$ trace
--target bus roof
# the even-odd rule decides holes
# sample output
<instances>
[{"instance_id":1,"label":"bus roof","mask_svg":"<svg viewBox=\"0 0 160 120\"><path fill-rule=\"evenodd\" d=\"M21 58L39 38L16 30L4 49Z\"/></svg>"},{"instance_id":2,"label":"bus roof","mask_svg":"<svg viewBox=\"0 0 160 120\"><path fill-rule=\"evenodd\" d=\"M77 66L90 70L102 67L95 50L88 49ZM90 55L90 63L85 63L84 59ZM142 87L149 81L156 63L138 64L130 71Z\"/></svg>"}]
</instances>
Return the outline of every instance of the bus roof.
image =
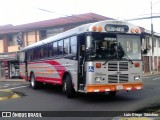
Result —
<instances>
[{"instance_id":1,"label":"bus roof","mask_svg":"<svg viewBox=\"0 0 160 120\"><path fill-rule=\"evenodd\" d=\"M129 27L129 30L134 29L138 29L139 32L140 30L140 28L132 24L125 21L111 20L104 20L106 21L101 21L93 23L85 24L74 28L61 33L45 39L32 44L26 47L21 49L21 51L22 51L32 48L37 47L43 45L44 45L53 41L63 39L63 38L78 34L88 32L90 31L97 32L94 30L98 29L96 30L101 30L101 32L106 32L105 28L104 28L107 24L112 25L125 25ZM132 31L131 33L133 33Z\"/></svg>"}]
</instances>

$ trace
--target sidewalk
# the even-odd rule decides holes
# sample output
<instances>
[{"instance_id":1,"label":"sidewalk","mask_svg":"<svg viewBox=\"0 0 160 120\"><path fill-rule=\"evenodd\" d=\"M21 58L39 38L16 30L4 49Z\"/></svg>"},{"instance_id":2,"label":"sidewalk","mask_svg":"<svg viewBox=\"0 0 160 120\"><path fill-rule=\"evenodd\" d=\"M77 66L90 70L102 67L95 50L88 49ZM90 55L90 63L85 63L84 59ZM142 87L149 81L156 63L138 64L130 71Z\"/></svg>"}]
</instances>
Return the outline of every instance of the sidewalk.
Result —
<instances>
[{"instance_id":1,"label":"sidewalk","mask_svg":"<svg viewBox=\"0 0 160 120\"><path fill-rule=\"evenodd\" d=\"M15 98L19 98L20 96L12 91L12 90L1 88L1 85L0 87L0 101L11 99ZM0 78L0 82L15 82L13 81L18 82L26 82L29 83L23 79L8 79Z\"/></svg>"},{"instance_id":2,"label":"sidewalk","mask_svg":"<svg viewBox=\"0 0 160 120\"><path fill-rule=\"evenodd\" d=\"M149 76L160 75L160 72L156 72L152 74L151 72L146 72L148 73L143 73L142 76L145 77Z\"/></svg>"},{"instance_id":3,"label":"sidewalk","mask_svg":"<svg viewBox=\"0 0 160 120\"><path fill-rule=\"evenodd\" d=\"M0 101L9 99L16 98L20 97L20 96L10 90L5 90L1 89L3 90L0 89Z\"/></svg>"}]
</instances>

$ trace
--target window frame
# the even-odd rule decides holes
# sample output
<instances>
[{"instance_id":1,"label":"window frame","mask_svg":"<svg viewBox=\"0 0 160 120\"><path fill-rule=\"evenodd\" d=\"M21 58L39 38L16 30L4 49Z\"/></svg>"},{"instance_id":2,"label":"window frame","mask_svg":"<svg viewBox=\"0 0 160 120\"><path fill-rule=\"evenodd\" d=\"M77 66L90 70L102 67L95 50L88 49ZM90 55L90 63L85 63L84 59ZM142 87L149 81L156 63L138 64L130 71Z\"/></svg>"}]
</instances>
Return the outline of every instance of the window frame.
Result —
<instances>
[{"instance_id":1,"label":"window frame","mask_svg":"<svg viewBox=\"0 0 160 120\"><path fill-rule=\"evenodd\" d=\"M33 48L31 48L27 50L28 56L28 61L35 61L39 60L48 59L54 58L54 59L58 58L67 57L76 56L78 51L77 49L79 48L77 48L78 42L78 36L76 35L71 35L73 36L68 36L62 39L59 39L55 40L43 45L37 46ZM68 51L66 52L68 53L65 53L65 49L66 47ZM34 50L34 55L31 55L33 54L29 52L33 52L32 51ZM68 44L67 47L64 46L67 44ZM74 41L75 40L77 41ZM75 42L72 42L73 41ZM59 49L61 50L58 50ZM35 58L32 58L33 57Z\"/></svg>"}]
</instances>

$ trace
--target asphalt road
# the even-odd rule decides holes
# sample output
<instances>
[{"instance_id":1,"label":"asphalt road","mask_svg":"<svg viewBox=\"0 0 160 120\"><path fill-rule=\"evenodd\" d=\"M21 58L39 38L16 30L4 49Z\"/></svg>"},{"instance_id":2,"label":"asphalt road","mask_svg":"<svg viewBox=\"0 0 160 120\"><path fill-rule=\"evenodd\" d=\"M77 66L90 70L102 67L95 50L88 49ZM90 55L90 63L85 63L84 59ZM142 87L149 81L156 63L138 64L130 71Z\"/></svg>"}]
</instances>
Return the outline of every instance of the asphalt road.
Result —
<instances>
[{"instance_id":1,"label":"asphalt road","mask_svg":"<svg viewBox=\"0 0 160 120\"><path fill-rule=\"evenodd\" d=\"M133 91L125 92L118 92L115 98L111 99L108 95L109 94L94 94L88 95L82 94L78 94L78 97L77 97L73 99L69 99L61 92L61 88L56 86L46 86L39 90L33 90L24 82L0 82L0 88L7 89L12 89L12 91L20 95L21 95L21 97L16 99L11 99L3 101L0 101L0 111L107 111L108 116L109 118L112 110L114 114L119 112L117 111L125 111L123 112L131 111L146 110L146 108L150 107L159 106L160 109L160 75L155 75L157 76L146 77L144 78L143 83L144 89L142 90ZM88 119L95 120L106 120L108 119L103 117L101 118L94 117L94 113L90 118L86 118ZM73 120L74 119L73 117L71 118L67 118ZM60 117L59 117L55 119L60 119Z\"/></svg>"}]
</instances>

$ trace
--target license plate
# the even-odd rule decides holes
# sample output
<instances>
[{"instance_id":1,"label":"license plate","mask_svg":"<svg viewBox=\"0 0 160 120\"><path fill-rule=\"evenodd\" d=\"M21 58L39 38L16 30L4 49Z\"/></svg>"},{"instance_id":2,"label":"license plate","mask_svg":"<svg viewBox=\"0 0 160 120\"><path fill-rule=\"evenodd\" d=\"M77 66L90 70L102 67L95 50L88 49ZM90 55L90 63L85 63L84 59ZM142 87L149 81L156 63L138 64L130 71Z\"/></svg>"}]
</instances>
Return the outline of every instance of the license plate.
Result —
<instances>
[{"instance_id":1,"label":"license plate","mask_svg":"<svg viewBox=\"0 0 160 120\"><path fill-rule=\"evenodd\" d=\"M116 86L117 90L122 90L123 88L123 86L122 85L118 85Z\"/></svg>"}]
</instances>

